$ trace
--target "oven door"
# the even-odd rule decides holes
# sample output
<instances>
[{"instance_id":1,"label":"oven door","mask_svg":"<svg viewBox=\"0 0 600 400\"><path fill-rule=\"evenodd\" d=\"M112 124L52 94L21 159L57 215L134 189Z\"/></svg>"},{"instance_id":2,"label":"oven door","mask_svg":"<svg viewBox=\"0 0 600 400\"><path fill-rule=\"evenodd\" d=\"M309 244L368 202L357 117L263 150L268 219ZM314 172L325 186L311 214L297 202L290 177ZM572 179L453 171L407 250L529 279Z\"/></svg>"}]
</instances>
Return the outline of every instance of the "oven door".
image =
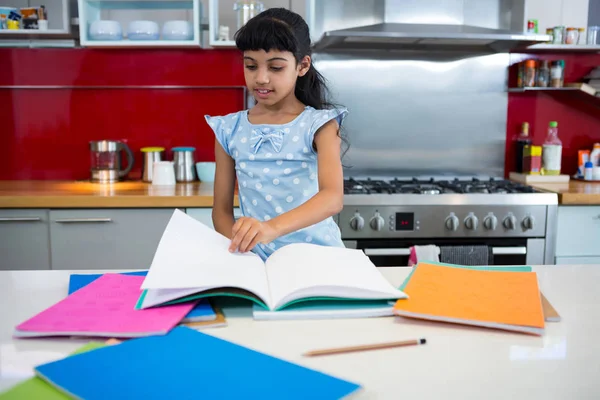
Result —
<instances>
[{"instance_id":1,"label":"oven door","mask_svg":"<svg viewBox=\"0 0 600 400\"><path fill-rule=\"evenodd\" d=\"M463 246L484 245L489 247L489 252L491 253L489 265L528 265L528 260L532 257L528 257L528 239L464 239L456 240L440 238L436 239L396 240L397 239L376 240L372 239L344 241L346 247L358 249L362 250L377 267L401 267L409 265L410 247L417 245L458 246Z\"/></svg>"}]
</instances>

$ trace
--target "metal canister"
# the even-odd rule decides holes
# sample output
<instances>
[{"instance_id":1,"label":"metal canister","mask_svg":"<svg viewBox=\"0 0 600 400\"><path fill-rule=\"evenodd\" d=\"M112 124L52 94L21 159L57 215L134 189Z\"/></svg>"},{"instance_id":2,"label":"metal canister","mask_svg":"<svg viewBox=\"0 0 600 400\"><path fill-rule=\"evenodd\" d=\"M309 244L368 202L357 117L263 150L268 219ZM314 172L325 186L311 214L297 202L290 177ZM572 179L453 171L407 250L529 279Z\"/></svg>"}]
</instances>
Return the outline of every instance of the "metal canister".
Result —
<instances>
[{"instance_id":1,"label":"metal canister","mask_svg":"<svg viewBox=\"0 0 600 400\"><path fill-rule=\"evenodd\" d=\"M162 153L166 150L162 147L145 147L140 149L143 155L142 178L143 182L152 182L153 172L153 167L155 162L162 161Z\"/></svg>"},{"instance_id":2,"label":"metal canister","mask_svg":"<svg viewBox=\"0 0 600 400\"><path fill-rule=\"evenodd\" d=\"M190 182L196 180L194 157L195 147L176 147L172 148L176 182Z\"/></svg>"}]
</instances>

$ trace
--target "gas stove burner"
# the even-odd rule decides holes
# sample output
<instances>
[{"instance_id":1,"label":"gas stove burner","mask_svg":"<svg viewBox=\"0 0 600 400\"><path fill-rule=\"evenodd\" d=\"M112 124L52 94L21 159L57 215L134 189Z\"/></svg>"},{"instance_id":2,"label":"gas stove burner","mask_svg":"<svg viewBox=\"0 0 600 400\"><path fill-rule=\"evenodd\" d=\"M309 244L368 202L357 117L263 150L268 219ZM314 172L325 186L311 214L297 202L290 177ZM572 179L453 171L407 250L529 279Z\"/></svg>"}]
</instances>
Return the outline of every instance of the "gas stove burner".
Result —
<instances>
[{"instance_id":1,"label":"gas stove burner","mask_svg":"<svg viewBox=\"0 0 600 400\"><path fill-rule=\"evenodd\" d=\"M358 180L351 178L344 181L344 194L422 194L427 195L450 194L501 194L524 193L536 193L535 189L529 186L507 180L492 178L488 180L484 180L476 178L466 179L438 180L433 178L425 179L419 179L415 178L400 180L396 178L388 181L370 179Z\"/></svg>"}]
</instances>

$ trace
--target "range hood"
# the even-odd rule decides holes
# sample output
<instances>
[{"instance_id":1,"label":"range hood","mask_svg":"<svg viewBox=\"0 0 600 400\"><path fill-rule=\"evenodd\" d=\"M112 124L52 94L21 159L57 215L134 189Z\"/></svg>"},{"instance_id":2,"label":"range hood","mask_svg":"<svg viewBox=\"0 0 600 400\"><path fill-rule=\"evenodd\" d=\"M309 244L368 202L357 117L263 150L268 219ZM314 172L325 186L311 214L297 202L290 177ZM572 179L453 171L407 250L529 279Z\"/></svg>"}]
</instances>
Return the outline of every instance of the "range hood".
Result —
<instances>
[{"instance_id":1,"label":"range hood","mask_svg":"<svg viewBox=\"0 0 600 400\"><path fill-rule=\"evenodd\" d=\"M455 49L490 52L506 52L511 50L520 49L536 44L547 42L551 40L550 35L532 34L501 29L493 29L467 25L419 24L396 23L390 22L336 30L325 31L314 45L315 50L352 49L409 49L413 50L426 49Z\"/></svg>"}]
</instances>

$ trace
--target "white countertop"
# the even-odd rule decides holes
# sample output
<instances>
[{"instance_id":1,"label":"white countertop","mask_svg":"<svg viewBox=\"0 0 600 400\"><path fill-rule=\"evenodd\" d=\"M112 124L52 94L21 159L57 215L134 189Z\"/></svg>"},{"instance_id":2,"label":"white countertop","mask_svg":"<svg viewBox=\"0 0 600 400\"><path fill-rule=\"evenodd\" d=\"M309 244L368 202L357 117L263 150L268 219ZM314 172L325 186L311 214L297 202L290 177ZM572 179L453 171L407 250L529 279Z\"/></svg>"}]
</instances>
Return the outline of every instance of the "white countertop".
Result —
<instances>
[{"instance_id":1,"label":"white countertop","mask_svg":"<svg viewBox=\"0 0 600 400\"><path fill-rule=\"evenodd\" d=\"M600 399L600 292L600 265L576 266L535 266L542 291L563 317L560 323L546 323L546 332L543 337L391 317L367 319L304 321L252 321L249 303L229 300L224 309L229 327L209 329L204 332L299 364L359 383L364 387L354 398L371 399ZM32 366L64 357L87 341L67 339L15 339L11 337L14 326L67 295L69 273L97 273L101 271L0 271L0 392L32 374ZM309 358L300 355L305 351L329 347L410 339L427 338L427 345ZM409 268L381 268L382 273L395 285L399 285L409 272Z\"/></svg>"}]
</instances>

